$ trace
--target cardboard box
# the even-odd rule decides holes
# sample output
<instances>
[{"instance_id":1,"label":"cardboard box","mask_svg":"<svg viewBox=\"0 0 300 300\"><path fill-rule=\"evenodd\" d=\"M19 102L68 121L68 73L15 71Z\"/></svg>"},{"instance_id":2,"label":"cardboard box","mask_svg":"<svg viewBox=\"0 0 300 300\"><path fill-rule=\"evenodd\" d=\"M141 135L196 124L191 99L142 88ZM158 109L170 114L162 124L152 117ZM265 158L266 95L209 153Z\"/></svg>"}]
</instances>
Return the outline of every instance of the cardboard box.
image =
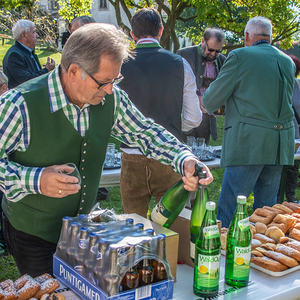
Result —
<instances>
[{"instance_id":1,"label":"cardboard box","mask_svg":"<svg viewBox=\"0 0 300 300\"><path fill-rule=\"evenodd\" d=\"M167 259L169 263L172 275L174 278L175 283L176 281L177 264L178 258L178 253L179 237L178 233L154 223L149 220L142 217L136 214L129 214L128 217L134 219L134 224L139 223L143 223L144 225L144 229L148 229L150 228L154 230L156 235L160 234L164 234L166 237L166 249Z\"/></svg>"},{"instance_id":2,"label":"cardboard box","mask_svg":"<svg viewBox=\"0 0 300 300\"><path fill-rule=\"evenodd\" d=\"M132 290L120 293L110 297L99 288L93 284L87 279L79 273L58 257L54 255L53 258L53 273L56 278L78 295L80 299L89 300L130 300L141 299L145 300L160 299L159 297L163 296L167 300L173 299L174 280L167 280L163 281L150 285Z\"/></svg>"},{"instance_id":3,"label":"cardboard box","mask_svg":"<svg viewBox=\"0 0 300 300\"><path fill-rule=\"evenodd\" d=\"M190 222L192 211L189 209L184 208L177 218L175 220L170 229L178 233L179 235L178 257L178 261L181 261L186 264L194 268L194 264L191 260L190 255ZM220 230L221 232L221 221L218 220L219 231Z\"/></svg>"}]
</instances>

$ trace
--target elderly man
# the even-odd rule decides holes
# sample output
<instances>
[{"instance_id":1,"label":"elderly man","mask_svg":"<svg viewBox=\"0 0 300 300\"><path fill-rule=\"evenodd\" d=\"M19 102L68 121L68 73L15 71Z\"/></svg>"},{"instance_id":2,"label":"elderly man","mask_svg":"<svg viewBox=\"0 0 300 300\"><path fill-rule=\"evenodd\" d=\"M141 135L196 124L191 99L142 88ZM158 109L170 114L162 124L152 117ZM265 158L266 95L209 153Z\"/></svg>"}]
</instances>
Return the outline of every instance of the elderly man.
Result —
<instances>
[{"instance_id":1,"label":"elderly man","mask_svg":"<svg viewBox=\"0 0 300 300\"><path fill-rule=\"evenodd\" d=\"M165 164L171 164L175 170L184 174L183 180L187 190L195 190L199 180L192 176L197 161L188 148L162 127L142 115L131 102L125 93L113 85L121 80L120 70L122 63L129 55L129 45L126 36L112 25L95 23L82 26L71 35L62 52L61 64L50 74L34 79L7 93L0 101L0 119L5 121L1 123L0 154L0 188L5 194L2 205L4 214L4 233L10 250L21 274L25 273L34 276L52 271L52 258L60 234L62 217L88 213L95 203L107 145L110 135L141 151L147 157L159 160ZM59 172L65 170L68 162L74 162L81 173L82 183L80 187L76 178ZM206 166L208 177L199 181L203 184L208 184L214 179ZM6 154L10 160L4 159Z\"/></svg>"},{"instance_id":2,"label":"elderly man","mask_svg":"<svg viewBox=\"0 0 300 300\"><path fill-rule=\"evenodd\" d=\"M49 72L55 68L55 61L48 57L47 62L44 69L42 68L38 59L37 55L35 55L34 51L37 41L38 35L36 31L34 23L28 20L21 19L15 23L12 29L13 36L15 43L7 52L3 60L3 70L8 78L9 82L9 89L13 88L26 81Z\"/></svg>"},{"instance_id":3,"label":"elderly man","mask_svg":"<svg viewBox=\"0 0 300 300\"><path fill-rule=\"evenodd\" d=\"M76 30L82 26L86 24L92 23L96 23L95 19L89 16L79 16L72 20L71 25L71 31L70 29L71 34Z\"/></svg>"},{"instance_id":4,"label":"elderly man","mask_svg":"<svg viewBox=\"0 0 300 300\"><path fill-rule=\"evenodd\" d=\"M218 28L207 28L204 32L201 43L200 45L183 48L178 50L177 53L183 57L189 62L196 77L197 87L197 94L199 98L199 104L203 114L203 119L199 127L195 128L192 132L188 134L196 137L201 137L205 138L205 143L209 145L210 135L215 141L218 136L216 117L212 114L208 114L202 103L202 97L209 85L217 76L226 58L221 52L225 41L225 36L222 30ZM186 136L188 135L183 134L184 141L186 141Z\"/></svg>"},{"instance_id":5,"label":"elderly man","mask_svg":"<svg viewBox=\"0 0 300 300\"><path fill-rule=\"evenodd\" d=\"M122 66L121 72L125 79L118 86L127 92L131 100L144 115L153 119L172 133L181 141L181 131L189 131L200 124L202 116L199 106L196 91L196 80L190 65L183 58L160 47L159 42L163 29L161 17L158 11L152 8L144 8L137 11L131 19L131 34L137 45L135 50L136 54L135 58L131 59ZM146 157L135 149L131 149L123 145L123 152L120 185L124 213L136 213L146 217L151 196L158 202L168 189L182 178L181 174L174 172L172 167Z\"/></svg>"},{"instance_id":6,"label":"elderly man","mask_svg":"<svg viewBox=\"0 0 300 300\"><path fill-rule=\"evenodd\" d=\"M282 169L283 165L293 165L294 159L294 135L293 112L291 98L293 93L294 83L295 66L292 60L282 52L270 45L272 37L272 25L269 19L261 17L256 17L248 21L245 30L245 48L231 51L217 78L210 86L203 96L203 104L210 114L225 102L226 110L221 160L221 167L226 167L223 180L222 189L219 197L217 218L222 221L223 226L228 227L234 214L237 196L242 195L248 197L253 189L254 195L254 202L253 209L265 206L271 206L275 204Z\"/></svg>"}]
</instances>

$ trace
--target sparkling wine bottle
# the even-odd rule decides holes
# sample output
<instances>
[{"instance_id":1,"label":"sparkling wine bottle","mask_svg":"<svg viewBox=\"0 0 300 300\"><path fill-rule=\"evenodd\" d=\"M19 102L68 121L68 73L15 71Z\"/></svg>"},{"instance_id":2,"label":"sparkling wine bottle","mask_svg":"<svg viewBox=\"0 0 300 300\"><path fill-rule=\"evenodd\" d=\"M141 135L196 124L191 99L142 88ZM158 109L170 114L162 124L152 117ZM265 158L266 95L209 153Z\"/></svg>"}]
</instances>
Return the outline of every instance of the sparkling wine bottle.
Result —
<instances>
[{"instance_id":1,"label":"sparkling wine bottle","mask_svg":"<svg viewBox=\"0 0 300 300\"><path fill-rule=\"evenodd\" d=\"M227 235L226 259L225 270L225 281L228 285L236 287L243 287L247 285L249 280L250 267L251 249L251 235L250 231L249 220L247 217L246 200L246 196L237 196L237 205L233 219L231 222Z\"/></svg>"},{"instance_id":2,"label":"sparkling wine bottle","mask_svg":"<svg viewBox=\"0 0 300 300\"><path fill-rule=\"evenodd\" d=\"M201 297L205 298L205 299L216 296L218 292L219 286L220 265L221 251L220 235L215 214L215 202L206 202L206 212L196 240L194 276L194 294Z\"/></svg>"},{"instance_id":3,"label":"sparkling wine bottle","mask_svg":"<svg viewBox=\"0 0 300 300\"><path fill-rule=\"evenodd\" d=\"M185 206L189 198L190 194L191 193L184 188L184 182L181 180L176 183L170 188L166 192L157 204L152 211L150 216L150 220L164 227L169 228L178 216L182 210ZM195 166L195 172L192 176L198 176L198 173L202 171L203 166L199 161Z\"/></svg>"}]
</instances>

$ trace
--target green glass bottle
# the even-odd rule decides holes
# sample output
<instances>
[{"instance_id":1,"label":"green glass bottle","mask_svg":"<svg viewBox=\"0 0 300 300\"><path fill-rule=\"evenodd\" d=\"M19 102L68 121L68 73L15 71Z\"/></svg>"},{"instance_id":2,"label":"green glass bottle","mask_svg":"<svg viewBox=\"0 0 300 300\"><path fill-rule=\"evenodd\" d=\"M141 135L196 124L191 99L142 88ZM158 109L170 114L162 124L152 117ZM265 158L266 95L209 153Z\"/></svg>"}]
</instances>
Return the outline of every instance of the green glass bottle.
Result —
<instances>
[{"instance_id":1,"label":"green glass bottle","mask_svg":"<svg viewBox=\"0 0 300 300\"><path fill-rule=\"evenodd\" d=\"M185 206L187 201L189 198L191 192L187 191L184 187L184 183L181 179L171 187L167 191L160 200L157 204L152 211L150 216L150 220L164 227L169 228L173 223L180 213ZM195 172L192 176L198 176L198 173L202 171L203 166L199 161L195 166Z\"/></svg>"},{"instance_id":2,"label":"green glass bottle","mask_svg":"<svg viewBox=\"0 0 300 300\"><path fill-rule=\"evenodd\" d=\"M235 287L243 287L247 285L249 280L250 267L251 249L251 238L249 222L247 217L246 202L247 197L243 196L237 196L237 205L233 219L231 222L227 235L226 259L225 270L225 282L229 285Z\"/></svg>"},{"instance_id":3,"label":"green glass bottle","mask_svg":"<svg viewBox=\"0 0 300 300\"><path fill-rule=\"evenodd\" d=\"M195 246L195 256L194 279L193 289L195 295L205 298L214 297L218 293L219 287L220 266L221 252L221 248L220 235L215 213L215 208L216 206L214 202L206 202L206 210L202 224L199 231Z\"/></svg>"},{"instance_id":4,"label":"green glass bottle","mask_svg":"<svg viewBox=\"0 0 300 300\"><path fill-rule=\"evenodd\" d=\"M190 256L193 263L194 263L195 253L195 245L196 239L206 211L206 203L209 201L208 194L207 186L199 184L195 202L193 207L192 212L190 223ZM203 171L198 174L199 179L204 178L206 178L206 171Z\"/></svg>"}]
</instances>

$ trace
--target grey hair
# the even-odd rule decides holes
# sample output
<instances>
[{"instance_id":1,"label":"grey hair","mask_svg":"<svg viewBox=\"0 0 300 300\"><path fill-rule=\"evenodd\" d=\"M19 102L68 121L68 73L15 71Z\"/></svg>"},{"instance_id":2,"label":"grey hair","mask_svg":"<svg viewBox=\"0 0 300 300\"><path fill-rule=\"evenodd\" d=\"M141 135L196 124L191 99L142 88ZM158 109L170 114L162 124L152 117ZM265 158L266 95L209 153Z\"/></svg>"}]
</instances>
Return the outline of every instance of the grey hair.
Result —
<instances>
[{"instance_id":1,"label":"grey hair","mask_svg":"<svg viewBox=\"0 0 300 300\"><path fill-rule=\"evenodd\" d=\"M8 79L6 75L1 71L0 72L0 87L1 87L5 84L7 87L8 85Z\"/></svg>"},{"instance_id":2,"label":"grey hair","mask_svg":"<svg viewBox=\"0 0 300 300\"><path fill-rule=\"evenodd\" d=\"M269 39L272 39L272 24L270 20L264 17L260 16L256 17L255 17L249 20L245 28L245 34L246 32L249 34L250 38L254 38L255 35L267 36L271 38Z\"/></svg>"},{"instance_id":3,"label":"grey hair","mask_svg":"<svg viewBox=\"0 0 300 300\"><path fill-rule=\"evenodd\" d=\"M203 34L204 41L205 39L206 43L209 39L214 38L220 43L222 43L222 46L225 42L225 36L224 32L221 29L214 27L210 28L206 28Z\"/></svg>"},{"instance_id":4,"label":"grey hair","mask_svg":"<svg viewBox=\"0 0 300 300\"><path fill-rule=\"evenodd\" d=\"M80 22L79 23L79 27L80 27L86 24L92 23L96 23L95 19L92 17L84 15L85 16L80 16L75 18L75 19L72 20L71 25L76 21Z\"/></svg>"},{"instance_id":5,"label":"grey hair","mask_svg":"<svg viewBox=\"0 0 300 300\"><path fill-rule=\"evenodd\" d=\"M99 67L101 56L106 55L111 55L114 61L122 63L129 57L132 57L129 41L127 37L121 30L117 29L114 25L102 23L92 23L81 27L73 33L72 33L62 51L61 64L63 71L68 71L71 64L76 64L89 74L94 75L99 71Z\"/></svg>"},{"instance_id":6,"label":"grey hair","mask_svg":"<svg viewBox=\"0 0 300 300\"><path fill-rule=\"evenodd\" d=\"M13 25L12 30L14 40L17 41L21 39L21 36L23 32L29 33L31 29L32 26L35 27L35 25L32 21L23 19L19 20Z\"/></svg>"}]
</instances>

